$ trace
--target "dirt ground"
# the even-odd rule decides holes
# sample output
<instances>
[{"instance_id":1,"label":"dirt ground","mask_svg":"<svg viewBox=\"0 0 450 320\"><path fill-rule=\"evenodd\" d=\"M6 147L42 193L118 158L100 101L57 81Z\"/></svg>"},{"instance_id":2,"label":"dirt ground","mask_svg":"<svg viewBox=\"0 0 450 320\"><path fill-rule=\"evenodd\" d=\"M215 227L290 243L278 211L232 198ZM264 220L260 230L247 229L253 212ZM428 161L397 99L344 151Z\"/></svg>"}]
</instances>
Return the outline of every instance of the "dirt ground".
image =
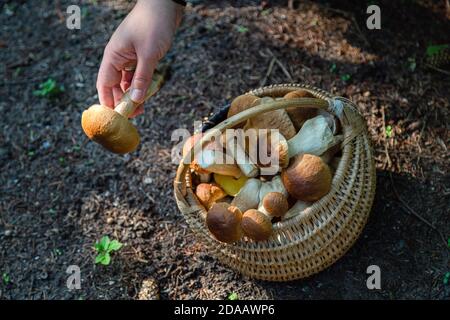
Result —
<instances>
[{"instance_id":1,"label":"dirt ground","mask_svg":"<svg viewBox=\"0 0 450 320\"><path fill-rule=\"evenodd\" d=\"M137 299L144 280L155 279L163 299L223 299L233 292L243 299L450 299L450 286L444 283L445 274L450 272L448 239L450 234L449 118L449 74L426 67L423 59L428 45L450 43L450 21L445 15L445 1L378 1L382 11L382 30L369 31L365 25L367 3L363 1L295 1L294 9L289 9L286 1L205 1L196 1L188 9L169 55L171 61L171 77L156 97L146 104L146 113L135 120L143 140L137 152L123 156L110 154L85 138L80 125L81 111L97 101L95 79L105 43L133 3L125 1L82 1L82 30L67 30L64 19L65 7L78 1L2 1L0 17L0 113L0 299ZM365 117L374 142L377 168L377 193L370 219L361 237L350 251L332 267L308 279L284 283L255 281L241 276L217 263L196 240L179 213L173 197L172 183L177 165L171 162L171 132L180 126L193 131L193 122L216 111L236 95L261 85L286 82L306 82L350 99L357 103ZM110 267L95 265L93 243L105 234L126 244L113 258ZM49 77L65 88L63 93L53 98L37 97L32 92ZM373 263L382 269L382 290L369 291L366 286L366 268ZM68 291L66 267L77 264L81 270L81 290ZM274 56L280 61L268 74L269 65Z\"/></svg>"}]
</instances>

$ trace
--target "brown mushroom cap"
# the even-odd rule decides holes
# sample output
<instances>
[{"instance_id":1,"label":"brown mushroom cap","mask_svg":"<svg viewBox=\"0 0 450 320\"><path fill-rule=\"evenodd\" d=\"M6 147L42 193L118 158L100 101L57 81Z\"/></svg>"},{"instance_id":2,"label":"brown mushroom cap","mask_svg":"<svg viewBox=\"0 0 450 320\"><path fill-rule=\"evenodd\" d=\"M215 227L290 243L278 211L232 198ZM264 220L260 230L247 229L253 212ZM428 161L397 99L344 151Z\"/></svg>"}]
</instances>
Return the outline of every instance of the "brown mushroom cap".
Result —
<instances>
[{"instance_id":1,"label":"brown mushroom cap","mask_svg":"<svg viewBox=\"0 0 450 320\"><path fill-rule=\"evenodd\" d=\"M271 220L268 216L261 212L255 209L251 209L246 211L242 217L242 229L245 235L250 238L257 241L263 241L268 239L273 232Z\"/></svg>"},{"instance_id":2,"label":"brown mushroom cap","mask_svg":"<svg viewBox=\"0 0 450 320\"><path fill-rule=\"evenodd\" d=\"M319 157L314 155L305 154L296 156L291 164L287 169L283 170L281 176L285 187L289 194L296 199L304 201L314 202L320 199L330 191L332 177L330 169L326 163Z\"/></svg>"},{"instance_id":3,"label":"brown mushroom cap","mask_svg":"<svg viewBox=\"0 0 450 320\"><path fill-rule=\"evenodd\" d=\"M270 192L263 198L262 203L264 208L269 215L273 217L280 217L282 216L288 211L289 207L288 201L287 199L282 193L278 192Z\"/></svg>"},{"instance_id":4,"label":"brown mushroom cap","mask_svg":"<svg viewBox=\"0 0 450 320\"><path fill-rule=\"evenodd\" d=\"M258 97L250 94L245 94L237 97L233 100L228 111L227 118L228 118L249 108L253 106L254 102L258 99L260 99Z\"/></svg>"},{"instance_id":5,"label":"brown mushroom cap","mask_svg":"<svg viewBox=\"0 0 450 320\"><path fill-rule=\"evenodd\" d=\"M222 199L228 195L218 186L214 184L206 183L202 183L197 186L196 191L196 195L204 207L209 210L214 203Z\"/></svg>"},{"instance_id":6,"label":"brown mushroom cap","mask_svg":"<svg viewBox=\"0 0 450 320\"><path fill-rule=\"evenodd\" d=\"M239 240L243 236L241 225L242 217L242 213L237 207L231 206L226 203L221 202L213 204L207 214L206 219L206 223L209 230L214 236L218 240L222 242L228 243L232 243Z\"/></svg>"},{"instance_id":7,"label":"brown mushroom cap","mask_svg":"<svg viewBox=\"0 0 450 320\"><path fill-rule=\"evenodd\" d=\"M140 138L136 128L124 117L112 109L102 105L94 105L83 112L81 122L82 127L87 136L112 152L122 154L134 151L139 144Z\"/></svg>"},{"instance_id":8,"label":"brown mushroom cap","mask_svg":"<svg viewBox=\"0 0 450 320\"><path fill-rule=\"evenodd\" d=\"M312 118L316 116L318 112L316 108L300 107L291 107L286 109L287 112L296 129L296 130L300 130L301 127L305 121ZM291 91L284 96L285 99L306 98L315 98L312 94L305 90L299 90Z\"/></svg>"}]
</instances>

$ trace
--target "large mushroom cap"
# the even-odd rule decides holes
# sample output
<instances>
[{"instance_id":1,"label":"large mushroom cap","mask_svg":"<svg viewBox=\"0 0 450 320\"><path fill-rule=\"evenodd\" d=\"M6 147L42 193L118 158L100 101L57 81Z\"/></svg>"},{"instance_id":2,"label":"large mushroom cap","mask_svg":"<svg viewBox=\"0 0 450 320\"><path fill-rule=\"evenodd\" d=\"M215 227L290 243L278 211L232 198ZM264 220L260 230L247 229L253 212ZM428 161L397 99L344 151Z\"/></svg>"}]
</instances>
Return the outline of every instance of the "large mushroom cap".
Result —
<instances>
[{"instance_id":1,"label":"large mushroom cap","mask_svg":"<svg viewBox=\"0 0 450 320\"><path fill-rule=\"evenodd\" d=\"M292 164L282 172L282 177L283 183L286 189L291 196L299 200L313 202L320 199L330 191L332 177L331 172L328 166L320 157L308 154L296 156Z\"/></svg>"},{"instance_id":2,"label":"large mushroom cap","mask_svg":"<svg viewBox=\"0 0 450 320\"><path fill-rule=\"evenodd\" d=\"M255 209L250 209L245 212L242 218L242 229L245 235L254 240L259 241L267 240L272 233L272 225L271 221L269 217L263 213Z\"/></svg>"},{"instance_id":3,"label":"large mushroom cap","mask_svg":"<svg viewBox=\"0 0 450 320\"><path fill-rule=\"evenodd\" d=\"M206 223L208 228L217 240L227 243L232 243L241 239L242 235L241 221L242 219L242 212L238 208L222 202L213 204L207 214L206 219Z\"/></svg>"},{"instance_id":4,"label":"large mushroom cap","mask_svg":"<svg viewBox=\"0 0 450 320\"><path fill-rule=\"evenodd\" d=\"M140 138L136 128L124 117L112 109L102 105L94 105L83 112L81 121L82 127L87 136L112 152L122 154L131 152L135 150L139 144Z\"/></svg>"},{"instance_id":5,"label":"large mushroom cap","mask_svg":"<svg viewBox=\"0 0 450 320\"><path fill-rule=\"evenodd\" d=\"M276 217L280 217L282 216L288 211L289 207L288 201L287 199L282 193L278 192L268 192L270 193L266 194L262 201L263 206L266 212L271 216Z\"/></svg>"}]
</instances>

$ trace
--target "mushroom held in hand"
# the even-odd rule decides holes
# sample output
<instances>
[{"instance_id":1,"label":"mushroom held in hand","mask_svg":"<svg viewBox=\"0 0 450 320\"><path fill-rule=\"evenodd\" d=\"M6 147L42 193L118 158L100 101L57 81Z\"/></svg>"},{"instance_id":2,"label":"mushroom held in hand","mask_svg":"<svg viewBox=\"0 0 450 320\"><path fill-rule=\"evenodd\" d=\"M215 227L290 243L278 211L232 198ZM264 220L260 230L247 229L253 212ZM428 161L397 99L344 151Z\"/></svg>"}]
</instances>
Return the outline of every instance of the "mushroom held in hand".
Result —
<instances>
[{"instance_id":1,"label":"mushroom held in hand","mask_svg":"<svg viewBox=\"0 0 450 320\"><path fill-rule=\"evenodd\" d=\"M206 223L209 230L214 236L218 240L222 242L228 243L232 243L238 241L243 236L241 225L242 217L242 213L237 207L231 206L226 203L214 203L208 212L206 218Z\"/></svg>"},{"instance_id":2,"label":"mushroom held in hand","mask_svg":"<svg viewBox=\"0 0 450 320\"><path fill-rule=\"evenodd\" d=\"M288 211L289 207L288 201L285 195L279 192L268 192L262 200L261 204L258 210L266 214L270 217L281 217Z\"/></svg>"},{"instance_id":3,"label":"mushroom held in hand","mask_svg":"<svg viewBox=\"0 0 450 320\"><path fill-rule=\"evenodd\" d=\"M241 225L243 231L246 236L256 241L262 241L266 240L271 236L273 229L272 225L271 218L262 212L255 209L250 209L245 212L242 217L242 221Z\"/></svg>"},{"instance_id":4,"label":"mushroom held in hand","mask_svg":"<svg viewBox=\"0 0 450 320\"><path fill-rule=\"evenodd\" d=\"M285 188L292 197L299 200L312 202L320 199L330 191L332 177L331 172L327 164L318 156L308 154L304 154L295 157L293 162L287 169L283 170L281 175Z\"/></svg>"},{"instance_id":5,"label":"mushroom held in hand","mask_svg":"<svg viewBox=\"0 0 450 320\"><path fill-rule=\"evenodd\" d=\"M117 106L113 109L97 104L92 106L83 112L81 119L81 125L86 135L92 140L100 144L109 151L120 154L128 153L134 151L139 144L140 138L136 128L128 121L128 117L132 114L139 105L130 99L129 92L126 92ZM146 93L145 99L147 99L156 93L161 86L164 80L164 68L161 73L156 69L153 75L152 83Z\"/></svg>"},{"instance_id":6,"label":"mushroom held in hand","mask_svg":"<svg viewBox=\"0 0 450 320\"><path fill-rule=\"evenodd\" d=\"M214 203L222 199L228 195L218 186L214 184L206 183L202 183L197 186L196 191L196 195L202 204L208 211Z\"/></svg>"}]
</instances>

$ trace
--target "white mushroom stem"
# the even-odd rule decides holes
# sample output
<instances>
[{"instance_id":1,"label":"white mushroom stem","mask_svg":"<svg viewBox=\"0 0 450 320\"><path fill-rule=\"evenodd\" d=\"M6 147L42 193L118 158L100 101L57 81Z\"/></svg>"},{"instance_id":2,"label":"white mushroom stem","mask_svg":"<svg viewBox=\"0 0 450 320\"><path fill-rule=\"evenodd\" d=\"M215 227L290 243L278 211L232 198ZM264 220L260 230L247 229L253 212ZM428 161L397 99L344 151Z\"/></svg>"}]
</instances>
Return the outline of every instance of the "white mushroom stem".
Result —
<instances>
[{"instance_id":1,"label":"white mushroom stem","mask_svg":"<svg viewBox=\"0 0 450 320\"><path fill-rule=\"evenodd\" d=\"M248 180L240 190L236 196L231 203L232 206L236 206L243 212L244 212L250 209L256 209L259 203L259 196L260 190L262 183L261 181L257 179L252 178Z\"/></svg>"},{"instance_id":2,"label":"white mushroom stem","mask_svg":"<svg viewBox=\"0 0 450 320\"><path fill-rule=\"evenodd\" d=\"M237 139L233 137L227 140L226 143L227 147L227 151L230 151L232 156L241 170L244 175L251 178L256 176L259 174L259 170L257 166L251 161L249 156L246 153L244 149Z\"/></svg>"},{"instance_id":3,"label":"white mushroom stem","mask_svg":"<svg viewBox=\"0 0 450 320\"><path fill-rule=\"evenodd\" d=\"M283 219L284 220L292 218L300 214L305 213L303 212L313 204L309 202L303 202L305 201L298 200L287 212L284 216Z\"/></svg>"},{"instance_id":4,"label":"white mushroom stem","mask_svg":"<svg viewBox=\"0 0 450 320\"><path fill-rule=\"evenodd\" d=\"M310 154L319 156L320 155L327 151L330 146L334 145L335 138L327 120L322 114L306 121L298 133L292 138L288 140L289 159L299 154Z\"/></svg>"}]
</instances>

